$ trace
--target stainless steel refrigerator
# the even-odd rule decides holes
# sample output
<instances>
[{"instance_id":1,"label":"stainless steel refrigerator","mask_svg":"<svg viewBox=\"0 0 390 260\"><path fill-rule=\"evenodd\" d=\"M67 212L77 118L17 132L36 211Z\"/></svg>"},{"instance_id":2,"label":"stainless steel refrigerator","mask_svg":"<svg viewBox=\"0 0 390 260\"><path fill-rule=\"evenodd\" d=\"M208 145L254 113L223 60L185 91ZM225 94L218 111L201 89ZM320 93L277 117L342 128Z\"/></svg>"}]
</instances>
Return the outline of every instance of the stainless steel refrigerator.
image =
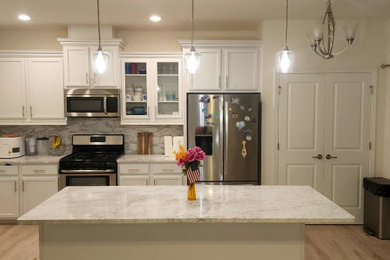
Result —
<instances>
[{"instance_id":1,"label":"stainless steel refrigerator","mask_svg":"<svg viewBox=\"0 0 390 260\"><path fill-rule=\"evenodd\" d=\"M199 146L204 150L207 156L201 168L201 177L199 182L214 184L260 184L260 154L261 108L260 93L189 93L187 96L187 147Z\"/></svg>"}]
</instances>

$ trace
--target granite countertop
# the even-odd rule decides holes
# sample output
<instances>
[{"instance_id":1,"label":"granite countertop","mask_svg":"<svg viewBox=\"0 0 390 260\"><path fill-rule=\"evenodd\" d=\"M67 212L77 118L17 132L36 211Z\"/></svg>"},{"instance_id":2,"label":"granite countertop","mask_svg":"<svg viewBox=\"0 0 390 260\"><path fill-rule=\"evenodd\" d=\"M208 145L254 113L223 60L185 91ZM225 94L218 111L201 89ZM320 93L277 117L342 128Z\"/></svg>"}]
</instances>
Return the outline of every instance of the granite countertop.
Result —
<instances>
[{"instance_id":1,"label":"granite countertop","mask_svg":"<svg viewBox=\"0 0 390 260\"><path fill-rule=\"evenodd\" d=\"M174 157L165 156L165 155L156 154L152 154L148 155L149 154L144 155L140 154L126 154L117 160L118 163L127 163L142 162L146 163L153 162L176 162Z\"/></svg>"},{"instance_id":2,"label":"granite countertop","mask_svg":"<svg viewBox=\"0 0 390 260\"><path fill-rule=\"evenodd\" d=\"M98 187L67 187L19 218L18 222L22 224L93 224L102 223L108 224L119 223L203 223L207 222L222 223L299 223L314 224L353 223L354 217L318 192L308 186L228 186L196 185L197 201L187 201L187 186L136 186Z\"/></svg>"},{"instance_id":3,"label":"granite countertop","mask_svg":"<svg viewBox=\"0 0 390 260\"><path fill-rule=\"evenodd\" d=\"M16 158L8 159L0 159L0 167L1 165L10 164L46 164L50 163L57 164L62 157L67 156L65 155L58 156L44 155L37 155L33 156L25 156Z\"/></svg>"}]
</instances>

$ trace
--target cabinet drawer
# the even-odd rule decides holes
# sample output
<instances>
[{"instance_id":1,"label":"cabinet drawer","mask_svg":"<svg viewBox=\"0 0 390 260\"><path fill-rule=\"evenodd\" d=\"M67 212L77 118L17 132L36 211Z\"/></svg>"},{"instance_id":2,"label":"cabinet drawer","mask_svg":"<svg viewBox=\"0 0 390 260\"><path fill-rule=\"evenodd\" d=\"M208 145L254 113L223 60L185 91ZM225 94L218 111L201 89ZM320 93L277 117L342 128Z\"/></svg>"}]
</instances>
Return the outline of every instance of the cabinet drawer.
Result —
<instances>
[{"instance_id":1,"label":"cabinet drawer","mask_svg":"<svg viewBox=\"0 0 390 260\"><path fill-rule=\"evenodd\" d=\"M181 173L181 168L174 163L165 163L161 164L152 164L151 167L151 173L154 174L164 174L177 173Z\"/></svg>"},{"instance_id":2,"label":"cabinet drawer","mask_svg":"<svg viewBox=\"0 0 390 260\"><path fill-rule=\"evenodd\" d=\"M149 165L147 164L119 164L119 174L149 174Z\"/></svg>"},{"instance_id":3,"label":"cabinet drawer","mask_svg":"<svg viewBox=\"0 0 390 260\"><path fill-rule=\"evenodd\" d=\"M0 166L0 175L18 175L18 166Z\"/></svg>"},{"instance_id":4,"label":"cabinet drawer","mask_svg":"<svg viewBox=\"0 0 390 260\"><path fill-rule=\"evenodd\" d=\"M58 173L58 168L56 164L52 164L48 165L24 165L20 167L22 176L23 175L57 175Z\"/></svg>"}]
</instances>

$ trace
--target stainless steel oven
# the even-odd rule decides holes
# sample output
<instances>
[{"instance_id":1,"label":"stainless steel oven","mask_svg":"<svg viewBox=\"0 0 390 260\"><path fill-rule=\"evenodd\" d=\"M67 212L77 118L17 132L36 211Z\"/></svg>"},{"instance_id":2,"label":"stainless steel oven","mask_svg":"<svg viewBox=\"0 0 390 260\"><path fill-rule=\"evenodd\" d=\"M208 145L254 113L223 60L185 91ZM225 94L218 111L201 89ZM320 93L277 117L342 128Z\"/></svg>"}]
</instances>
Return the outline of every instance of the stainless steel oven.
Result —
<instances>
[{"instance_id":1,"label":"stainless steel oven","mask_svg":"<svg viewBox=\"0 0 390 260\"><path fill-rule=\"evenodd\" d=\"M70 117L120 117L120 110L119 106L120 102L120 93L118 89L69 89L65 91L65 102L66 110L65 116Z\"/></svg>"},{"instance_id":2,"label":"stainless steel oven","mask_svg":"<svg viewBox=\"0 0 390 260\"><path fill-rule=\"evenodd\" d=\"M60 170L59 181L59 190L60 190L68 186L117 186L117 175L114 170Z\"/></svg>"}]
</instances>

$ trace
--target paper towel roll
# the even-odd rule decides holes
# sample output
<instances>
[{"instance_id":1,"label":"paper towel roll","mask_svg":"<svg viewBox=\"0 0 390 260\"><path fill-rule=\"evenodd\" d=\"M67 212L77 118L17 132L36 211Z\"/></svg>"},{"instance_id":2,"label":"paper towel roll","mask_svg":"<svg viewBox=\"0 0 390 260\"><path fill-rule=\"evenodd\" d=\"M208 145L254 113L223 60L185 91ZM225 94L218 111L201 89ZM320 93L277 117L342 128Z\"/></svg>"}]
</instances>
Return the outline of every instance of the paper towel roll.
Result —
<instances>
[{"instance_id":1,"label":"paper towel roll","mask_svg":"<svg viewBox=\"0 0 390 260\"><path fill-rule=\"evenodd\" d=\"M174 136L172 140L174 141L172 141L173 145L173 151L179 151L180 145L184 145L184 136Z\"/></svg>"},{"instance_id":2,"label":"paper towel roll","mask_svg":"<svg viewBox=\"0 0 390 260\"><path fill-rule=\"evenodd\" d=\"M174 156L173 153L172 136L164 136L164 152L165 156L169 156L172 157Z\"/></svg>"}]
</instances>

